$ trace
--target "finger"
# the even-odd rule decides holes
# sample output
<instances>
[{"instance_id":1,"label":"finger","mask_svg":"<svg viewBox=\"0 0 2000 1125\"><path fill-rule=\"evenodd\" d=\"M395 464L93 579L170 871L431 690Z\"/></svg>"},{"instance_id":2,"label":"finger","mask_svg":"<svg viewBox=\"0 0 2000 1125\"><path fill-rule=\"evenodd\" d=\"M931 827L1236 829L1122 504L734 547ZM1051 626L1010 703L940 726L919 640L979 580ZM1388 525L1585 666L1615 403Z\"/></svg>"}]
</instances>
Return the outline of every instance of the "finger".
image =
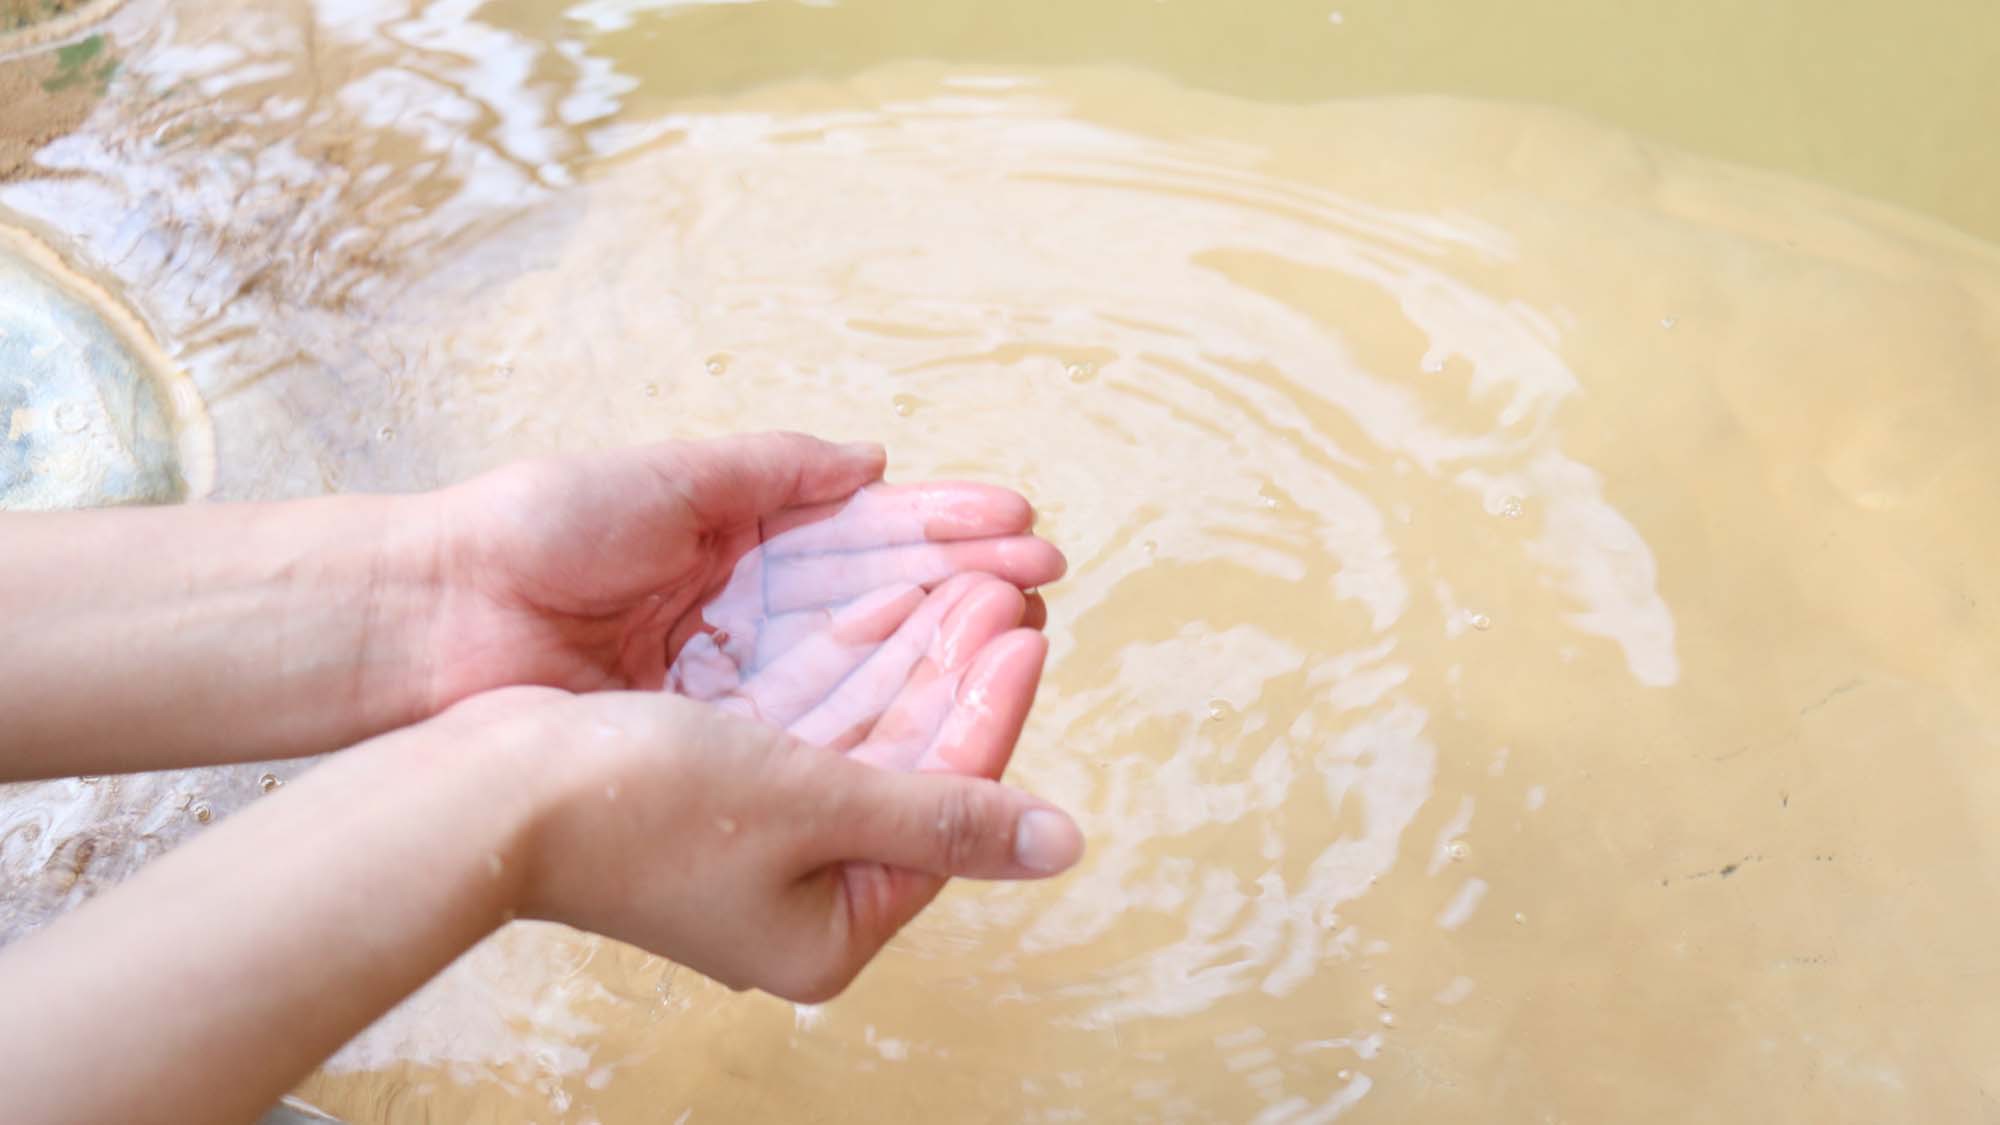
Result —
<instances>
[{"instance_id":1,"label":"finger","mask_svg":"<svg viewBox=\"0 0 2000 1125\"><path fill-rule=\"evenodd\" d=\"M725 527L787 509L839 500L881 477L887 458L881 446L865 443L838 445L799 433L766 433L660 446L642 452L659 460L662 476L680 495L697 518L708 527Z\"/></svg>"},{"instance_id":2,"label":"finger","mask_svg":"<svg viewBox=\"0 0 2000 1125\"><path fill-rule=\"evenodd\" d=\"M973 483L941 482L905 486L871 485L844 500L783 510L765 519L762 530L765 547L776 555L792 555L846 552L910 543L986 538L1026 533L1034 522L1034 511L1025 498L1008 489Z\"/></svg>"},{"instance_id":3,"label":"finger","mask_svg":"<svg viewBox=\"0 0 2000 1125\"><path fill-rule=\"evenodd\" d=\"M788 726L824 699L904 624L927 597L920 587L907 585L879 590L833 610L817 610L794 616L817 618L819 627L748 678L738 694L751 704L751 713L773 725Z\"/></svg>"},{"instance_id":4,"label":"finger","mask_svg":"<svg viewBox=\"0 0 2000 1125\"><path fill-rule=\"evenodd\" d=\"M1022 628L1007 633L984 646L961 678L952 709L914 769L946 772L997 780L1005 771L1035 698L1044 667L1048 646L1047 638L1032 629Z\"/></svg>"},{"instance_id":5,"label":"finger","mask_svg":"<svg viewBox=\"0 0 2000 1125\"><path fill-rule=\"evenodd\" d=\"M809 744L843 752L861 741L908 680L913 669L930 648L945 617L966 594L992 580L983 574L963 574L949 580L932 593L887 640L820 702L788 727L789 734Z\"/></svg>"},{"instance_id":6,"label":"finger","mask_svg":"<svg viewBox=\"0 0 2000 1125\"><path fill-rule=\"evenodd\" d=\"M787 612L847 601L863 592L901 583L930 587L963 572L976 571L998 577L1024 589L1056 581L1066 570L1066 560L1052 544L1032 536L1014 536L953 542L911 544L849 554L766 559L766 599L772 612Z\"/></svg>"},{"instance_id":7,"label":"finger","mask_svg":"<svg viewBox=\"0 0 2000 1125\"><path fill-rule=\"evenodd\" d=\"M850 753L855 758L888 770L915 769L955 707L963 674L990 641L1018 625L1026 605L1022 593L1005 582L990 578L966 594L938 629L932 645L864 739Z\"/></svg>"},{"instance_id":8,"label":"finger","mask_svg":"<svg viewBox=\"0 0 2000 1125\"><path fill-rule=\"evenodd\" d=\"M824 799L834 814L819 821L822 833L807 846L826 860L869 861L936 876L994 879L1030 879L1050 876L1072 867L1082 855L1083 835L1068 815L1047 803L993 781L934 773L895 773L840 759L828 760L847 769L831 772Z\"/></svg>"},{"instance_id":9,"label":"finger","mask_svg":"<svg viewBox=\"0 0 2000 1125\"><path fill-rule=\"evenodd\" d=\"M1040 630L1047 626L1048 612L1046 602L1039 592L1027 594L1027 603L1022 622L1023 627Z\"/></svg>"}]
</instances>

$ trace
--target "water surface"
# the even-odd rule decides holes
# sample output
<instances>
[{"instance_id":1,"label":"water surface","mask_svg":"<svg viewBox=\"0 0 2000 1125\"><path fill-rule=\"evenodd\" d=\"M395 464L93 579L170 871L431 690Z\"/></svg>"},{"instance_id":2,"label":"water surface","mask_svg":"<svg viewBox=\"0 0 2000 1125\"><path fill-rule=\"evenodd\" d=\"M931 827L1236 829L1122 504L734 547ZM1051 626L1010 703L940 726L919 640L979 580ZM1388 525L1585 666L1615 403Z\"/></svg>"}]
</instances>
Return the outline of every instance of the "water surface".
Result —
<instances>
[{"instance_id":1,"label":"water surface","mask_svg":"<svg viewBox=\"0 0 2000 1125\"><path fill-rule=\"evenodd\" d=\"M1994 884L1996 553L2000 252L1946 223L1848 194L1868 191L1982 231L1994 216L1955 192L1955 162L1995 159L1967 117L1994 103L1975 34L1936 35L1929 15L1991 19L1985 6L1928 6L1863 44L1840 5L1787 24L1712 4L1713 21L1607 23L1580 5L1529 5L1504 24L1456 5L1272 7L1255 21L1197 5L971 6L618 3L165 5L135 0L103 28L120 76L0 194L1 204L123 294L200 386L215 424L219 497L427 487L526 454L777 425L888 441L899 476L968 475L1025 487L1074 563L1051 600L1051 675L1013 776L1080 813L1093 853L1052 885L954 888L841 1001L813 1010L723 992L656 959L551 927L511 927L335 1060L302 1092L356 1122L724 1120L1975 1120L2000 1086ZM13 794L0 836L21 928L259 791L257 767L160 779L53 783ZM1930 144L1841 108L1841 79L1889 65L1876 103L1922 105L1962 145ZM1833 36L1822 53L1723 65L1780 33ZM1677 129L1677 90L1698 55L1714 87ZM1610 117L1466 98L1389 96L1434 91L1554 99ZM1818 177L1839 188L1690 154L1666 141ZM1773 107L1758 86L1824 92L1813 106Z\"/></svg>"}]
</instances>

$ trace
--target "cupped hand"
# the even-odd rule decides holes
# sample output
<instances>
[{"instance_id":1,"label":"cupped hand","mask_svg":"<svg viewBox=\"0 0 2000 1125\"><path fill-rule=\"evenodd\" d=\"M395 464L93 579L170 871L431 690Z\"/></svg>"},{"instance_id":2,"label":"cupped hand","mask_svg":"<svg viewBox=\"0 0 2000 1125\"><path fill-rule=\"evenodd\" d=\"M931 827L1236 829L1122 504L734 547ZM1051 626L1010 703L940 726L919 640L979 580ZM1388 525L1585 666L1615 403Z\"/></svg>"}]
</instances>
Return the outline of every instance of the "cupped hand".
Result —
<instances>
[{"instance_id":1,"label":"cupped hand","mask_svg":"<svg viewBox=\"0 0 2000 1125\"><path fill-rule=\"evenodd\" d=\"M1034 514L1025 499L1008 490L973 484L883 485L883 451L875 445L835 445L797 434L768 434L648 447L514 465L438 493L441 531L432 564L436 594L420 642L430 712L489 689L529 684L581 691L659 688L670 665L693 640L750 673L767 668L805 638L822 635L830 615L852 617L873 598L913 597L961 573L983 572L1026 590L1061 576L1061 554L1030 532Z\"/></svg>"},{"instance_id":2,"label":"cupped hand","mask_svg":"<svg viewBox=\"0 0 2000 1125\"><path fill-rule=\"evenodd\" d=\"M888 591L830 613L831 625L703 702L670 693L600 693L530 702L532 768L555 777L546 787L548 810L531 836L522 903L523 911L636 943L735 987L755 987L797 1001L819 1002L841 991L895 933L933 898L947 877L1038 878L1064 871L1081 855L1082 836L1061 811L998 784L1031 705L1046 649L1039 632L1021 627L1026 602L1008 582L967 574L920 598Z\"/></svg>"}]
</instances>

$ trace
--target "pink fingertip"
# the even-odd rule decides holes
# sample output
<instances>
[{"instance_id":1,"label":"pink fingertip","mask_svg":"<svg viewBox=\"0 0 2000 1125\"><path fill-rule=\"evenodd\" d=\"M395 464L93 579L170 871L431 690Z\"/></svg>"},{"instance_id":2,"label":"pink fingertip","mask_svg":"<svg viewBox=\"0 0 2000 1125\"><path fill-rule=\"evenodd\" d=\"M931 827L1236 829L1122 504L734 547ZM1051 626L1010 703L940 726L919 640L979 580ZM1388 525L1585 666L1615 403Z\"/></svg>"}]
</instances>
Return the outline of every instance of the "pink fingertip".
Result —
<instances>
[{"instance_id":1,"label":"pink fingertip","mask_svg":"<svg viewBox=\"0 0 2000 1125\"><path fill-rule=\"evenodd\" d=\"M940 628L937 656L940 664L948 671L955 671L978 654L989 641L1020 624L1026 607L1025 598L1018 589L1002 580L981 576L983 580L973 587L951 611Z\"/></svg>"},{"instance_id":2,"label":"pink fingertip","mask_svg":"<svg viewBox=\"0 0 2000 1125\"><path fill-rule=\"evenodd\" d=\"M1006 573L1002 575L1023 589L1031 589L1057 581L1067 573L1067 561L1062 552L1051 543L1037 537L1026 536L1007 542L1001 550Z\"/></svg>"},{"instance_id":3,"label":"pink fingertip","mask_svg":"<svg viewBox=\"0 0 2000 1125\"><path fill-rule=\"evenodd\" d=\"M947 540L1019 534L1029 529L1034 521L1034 510L1024 497L1010 490L982 484L950 483L927 487L926 539Z\"/></svg>"},{"instance_id":4,"label":"pink fingertip","mask_svg":"<svg viewBox=\"0 0 2000 1125\"><path fill-rule=\"evenodd\" d=\"M1035 697L1048 647L1046 638L1032 629L1016 629L992 640L980 651L959 685L955 705L933 745L917 768L997 779L1005 770Z\"/></svg>"}]
</instances>

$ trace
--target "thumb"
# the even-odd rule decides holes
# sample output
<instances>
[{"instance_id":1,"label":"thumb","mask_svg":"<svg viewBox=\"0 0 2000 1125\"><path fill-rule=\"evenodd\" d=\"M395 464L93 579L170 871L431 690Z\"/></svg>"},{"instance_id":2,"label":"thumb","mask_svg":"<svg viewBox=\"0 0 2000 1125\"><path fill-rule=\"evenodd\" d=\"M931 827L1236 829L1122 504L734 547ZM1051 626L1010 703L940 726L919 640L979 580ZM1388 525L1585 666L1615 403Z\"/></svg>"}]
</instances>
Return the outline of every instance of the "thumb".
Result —
<instances>
[{"instance_id":1,"label":"thumb","mask_svg":"<svg viewBox=\"0 0 2000 1125\"><path fill-rule=\"evenodd\" d=\"M833 802L838 816L822 847L824 861L873 861L892 867L938 875L991 879L1027 879L1047 877L1068 869L1080 859L1085 845L1080 830L1066 813L1033 797L993 781L939 773L898 773L840 758L841 796Z\"/></svg>"},{"instance_id":2,"label":"thumb","mask_svg":"<svg viewBox=\"0 0 2000 1125\"><path fill-rule=\"evenodd\" d=\"M670 475L699 519L713 527L772 514L789 507L841 500L882 477L886 456L880 446L866 443L837 445L804 434L776 432L731 437L657 447L657 452L674 462Z\"/></svg>"}]
</instances>

